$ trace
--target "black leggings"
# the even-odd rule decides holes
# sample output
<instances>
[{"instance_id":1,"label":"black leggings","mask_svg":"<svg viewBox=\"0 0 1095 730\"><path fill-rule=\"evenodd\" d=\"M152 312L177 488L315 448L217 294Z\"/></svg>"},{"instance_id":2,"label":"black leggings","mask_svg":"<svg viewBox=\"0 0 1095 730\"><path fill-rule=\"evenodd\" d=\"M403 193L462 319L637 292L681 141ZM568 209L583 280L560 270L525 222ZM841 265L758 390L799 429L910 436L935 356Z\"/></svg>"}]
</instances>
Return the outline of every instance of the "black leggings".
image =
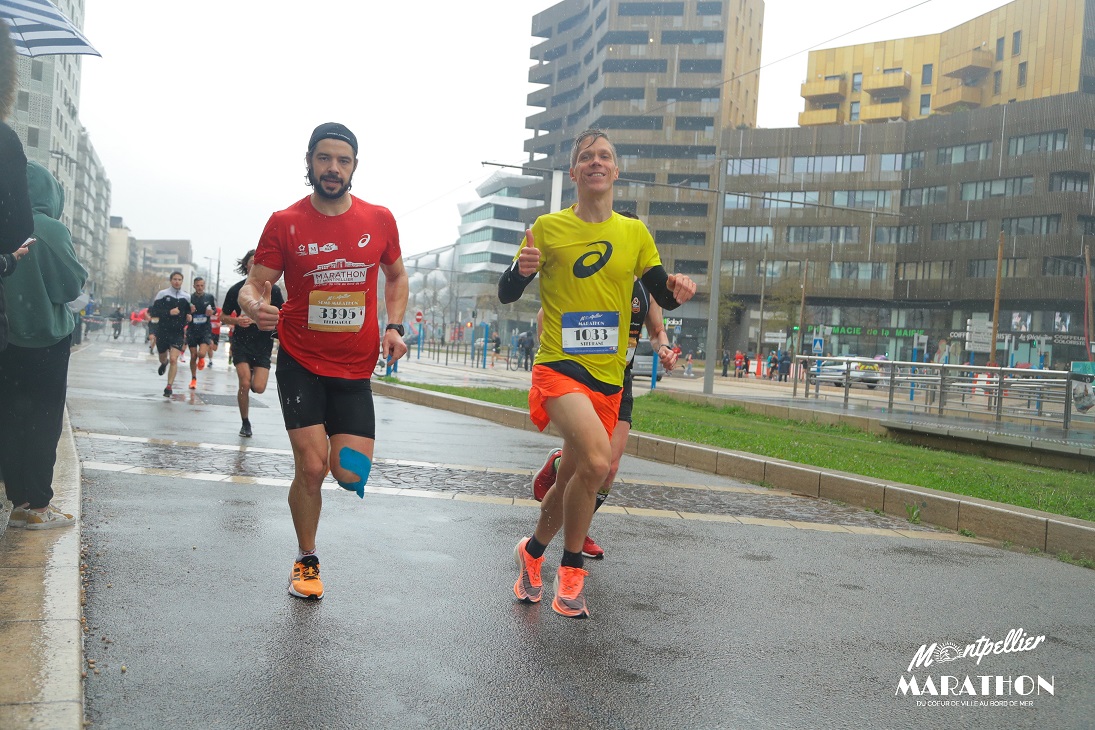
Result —
<instances>
[{"instance_id":1,"label":"black leggings","mask_svg":"<svg viewBox=\"0 0 1095 730\"><path fill-rule=\"evenodd\" d=\"M358 380L321 376L306 369L282 347L279 351L275 375L286 429L290 430L323 424L328 435L345 434L375 439L375 419L370 380L366 378Z\"/></svg>"}]
</instances>

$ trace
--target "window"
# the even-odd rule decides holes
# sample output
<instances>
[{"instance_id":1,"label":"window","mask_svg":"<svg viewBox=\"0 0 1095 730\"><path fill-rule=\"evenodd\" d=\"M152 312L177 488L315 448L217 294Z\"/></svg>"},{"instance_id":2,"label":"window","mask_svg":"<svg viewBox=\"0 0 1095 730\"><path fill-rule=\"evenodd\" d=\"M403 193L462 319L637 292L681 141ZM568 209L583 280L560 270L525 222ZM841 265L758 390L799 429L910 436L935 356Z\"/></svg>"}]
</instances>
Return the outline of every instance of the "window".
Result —
<instances>
[{"instance_id":1,"label":"window","mask_svg":"<svg viewBox=\"0 0 1095 730\"><path fill-rule=\"evenodd\" d=\"M721 74L722 68L722 63L721 59L681 59L679 62L679 70L683 73L700 73Z\"/></svg>"},{"instance_id":2,"label":"window","mask_svg":"<svg viewBox=\"0 0 1095 730\"><path fill-rule=\"evenodd\" d=\"M1061 215L1046 215L1042 216L1032 216L1002 219L1001 228L1006 235L1016 236L1023 235L1051 235L1059 232Z\"/></svg>"},{"instance_id":3,"label":"window","mask_svg":"<svg viewBox=\"0 0 1095 730\"><path fill-rule=\"evenodd\" d=\"M773 230L771 226L724 226L723 233L723 243L759 243L771 241Z\"/></svg>"},{"instance_id":4,"label":"window","mask_svg":"<svg viewBox=\"0 0 1095 730\"><path fill-rule=\"evenodd\" d=\"M880 170L884 172L914 169L922 168L924 164L924 151L917 151L908 153L885 153L880 156Z\"/></svg>"},{"instance_id":5,"label":"window","mask_svg":"<svg viewBox=\"0 0 1095 730\"><path fill-rule=\"evenodd\" d=\"M668 62L664 59L606 59L603 64L602 69L605 73L615 72L626 73L666 73L668 66Z\"/></svg>"},{"instance_id":6,"label":"window","mask_svg":"<svg viewBox=\"0 0 1095 730\"><path fill-rule=\"evenodd\" d=\"M749 209L751 198L747 195L732 193L727 193L725 196L725 209Z\"/></svg>"},{"instance_id":7,"label":"window","mask_svg":"<svg viewBox=\"0 0 1095 730\"><path fill-rule=\"evenodd\" d=\"M1090 174L1085 172L1063 172L1051 174L1049 190L1052 192L1087 192L1089 188Z\"/></svg>"},{"instance_id":8,"label":"window","mask_svg":"<svg viewBox=\"0 0 1095 730\"><path fill-rule=\"evenodd\" d=\"M23 91L19 91L17 94L16 105L16 109L20 111L29 111L29 92Z\"/></svg>"},{"instance_id":9,"label":"window","mask_svg":"<svg viewBox=\"0 0 1095 730\"><path fill-rule=\"evenodd\" d=\"M819 191L769 191L763 193L762 208L770 209L802 208L809 204L816 205L819 201Z\"/></svg>"},{"instance_id":10,"label":"window","mask_svg":"<svg viewBox=\"0 0 1095 730\"><path fill-rule=\"evenodd\" d=\"M1067 149L1067 130L1055 130L1057 131L1014 137L1010 138L1008 142L1008 156L1019 156L1032 153L1040 153Z\"/></svg>"},{"instance_id":11,"label":"window","mask_svg":"<svg viewBox=\"0 0 1095 730\"><path fill-rule=\"evenodd\" d=\"M913 226L879 226L874 229L874 242L882 244L893 244L916 243L919 241L919 226L911 225Z\"/></svg>"},{"instance_id":12,"label":"window","mask_svg":"<svg viewBox=\"0 0 1095 730\"><path fill-rule=\"evenodd\" d=\"M901 205L908 207L918 207L927 205L944 204L947 202L947 186L935 186L931 187L906 189L901 191Z\"/></svg>"},{"instance_id":13,"label":"window","mask_svg":"<svg viewBox=\"0 0 1095 730\"><path fill-rule=\"evenodd\" d=\"M801 174L820 173L861 172L865 170L865 155L828 155L826 156L818 156L796 157L792 160L792 172Z\"/></svg>"},{"instance_id":14,"label":"window","mask_svg":"<svg viewBox=\"0 0 1095 730\"><path fill-rule=\"evenodd\" d=\"M785 232L785 243L807 243L830 244L859 243L859 228L854 226L788 226Z\"/></svg>"},{"instance_id":15,"label":"window","mask_svg":"<svg viewBox=\"0 0 1095 730\"><path fill-rule=\"evenodd\" d=\"M702 0L697 3L697 15L722 15L722 1L710 1Z\"/></svg>"},{"instance_id":16,"label":"window","mask_svg":"<svg viewBox=\"0 0 1095 730\"><path fill-rule=\"evenodd\" d=\"M645 98L645 90L641 87L617 87L603 89L596 94L594 101L595 104L599 104L605 101L618 101L641 100Z\"/></svg>"},{"instance_id":17,"label":"window","mask_svg":"<svg viewBox=\"0 0 1095 730\"><path fill-rule=\"evenodd\" d=\"M857 92L861 91L862 87L862 81L863 75L860 71L852 74L852 92Z\"/></svg>"},{"instance_id":18,"label":"window","mask_svg":"<svg viewBox=\"0 0 1095 730\"><path fill-rule=\"evenodd\" d=\"M682 44L701 45L719 43L724 43L724 33L720 30L709 31L701 30L691 30L685 31L667 30L662 32L661 40L663 44Z\"/></svg>"},{"instance_id":19,"label":"window","mask_svg":"<svg viewBox=\"0 0 1095 730\"><path fill-rule=\"evenodd\" d=\"M921 94L920 99L920 114L926 116L931 114L931 94Z\"/></svg>"},{"instance_id":20,"label":"window","mask_svg":"<svg viewBox=\"0 0 1095 730\"><path fill-rule=\"evenodd\" d=\"M688 203L651 201L649 205L649 216L661 215L675 217L706 217L708 214L708 205L705 203Z\"/></svg>"},{"instance_id":21,"label":"window","mask_svg":"<svg viewBox=\"0 0 1095 730\"><path fill-rule=\"evenodd\" d=\"M1084 129L1084 149L1090 151L1095 151L1095 130Z\"/></svg>"},{"instance_id":22,"label":"window","mask_svg":"<svg viewBox=\"0 0 1095 730\"><path fill-rule=\"evenodd\" d=\"M918 280L940 280L954 278L954 261L934 261L932 262L904 262L896 264L896 279L901 280L913 281Z\"/></svg>"},{"instance_id":23,"label":"window","mask_svg":"<svg viewBox=\"0 0 1095 730\"><path fill-rule=\"evenodd\" d=\"M710 185L709 180L709 175L703 174L671 174L668 175L668 183L672 185L679 185L699 189L709 189Z\"/></svg>"},{"instance_id":24,"label":"window","mask_svg":"<svg viewBox=\"0 0 1095 730\"><path fill-rule=\"evenodd\" d=\"M673 268L675 272L691 276L700 275L706 275L708 267L708 262L701 260L681 260L677 259Z\"/></svg>"},{"instance_id":25,"label":"window","mask_svg":"<svg viewBox=\"0 0 1095 730\"><path fill-rule=\"evenodd\" d=\"M1033 177L1023 177L961 183L961 201L978 200L996 197L1013 197L1029 195L1033 194Z\"/></svg>"},{"instance_id":26,"label":"window","mask_svg":"<svg viewBox=\"0 0 1095 730\"><path fill-rule=\"evenodd\" d=\"M1077 257L1044 257L1042 270L1043 276L1053 276L1074 277L1083 278L1085 275L1085 270L1084 259Z\"/></svg>"},{"instance_id":27,"label":"window","mask_svg":"<svg viewBox=\"0 0 1095 730\"><path fill-rule=\"evenodd\" d=\"M968 271L967 275L971 278L995 278L997 269L997 259L987 259L969 260L968 265ZM1023 277L1028 276L1028 259L1006 258L1003 261L1003 269L1000 275L1005 278Z\"/></svg>"},{"instance_id":28,"label":"window","mask_svg":"<svg viewBox=\"0 0 1095 730\"><path fill-rule=\"evenodd\" d=\"M995 71L993 74L993 94L998 96L1001 92L1002 86L1002 71Z\"/></svg>"},{"instance_id":29,"label":"window","mask_svg":"<svg viewBox=\"0 0 1095 730\"><path fill-rule=\"evenodd\" d=\"M892 67L883 69L882 74L899 74L903 72L903 67Z\"/></svg>"},{"instance_id":30,"label":"window","mask_svg":"<svg viewBox=\"0 0 1095 730\"><path fill-rule=\"evenodd\" d=\"M838 190L833 192L833 205L839 207L863 208L867 209L886 208L890 207L891 197L891 191L887 190Z\"/></svg>"},{"instance_id":31,"label":"window","mask_svg":"<svg viewBox=\"0 0 1095 730\"><path fill-rule=\"evenodd\" d=\"M936 163L940 165L957 164L989 159L992 154L992 142L980 142L963 145L939 148L937 152Z\"/></svg>"},{"instance_id":32,"label":"window","mask_svg":"<svg viewBox=\"0 0 1095 730\"><path fill-rule=\"evenodd\" d=\"M745 276L745 262L742 260L730 260L721 262L721 268L722 276L727 277Z\"/></svg>"},{"instance_id":33,"label":"window","mask_svg":"<svg viewBox=\"0 0 1095 730\"><path fill-rule=\"evenodd\" d=\"M1020 62L1018 66L1017 87L1024 87L1027 82L1027 62Z\"/></svg>"},{"instance_id":34,"label":"window","mask_svg":"<svg viewBox=\"0 0 1095 730\"><path fill-rule=\"evenodd\" d=\"M830 280L860 281L875 281L888 279L888 264L873 262L831 262L829 276Z\"/></svg>"},{"instance_id":35,"label":"window","mask_svg":"<svg viewBox=\"0 0 1095 730\"><path fill-rule=\"evenodd\" d=\"M684 2L620 2L617 12L619 16L684 16Z\"/></svg>"},{"instance_id":36,"label":"window","mask_svg":"<svg viewBox=\"0 0 1095 730\"><path fill-rule=\"evenodd\" d=\"M1012 41L1012 55L1015 56L1020 54L1022 45L1022 30L1013 32Z\"/></svg>"},{"instance_id":37,"label":"window","mask_svg":"<svg viewBox=\"0 0 1095 730\"><path fill-rule=\"evenodd\" d=\"M27 127L27 146L37 148L39 145L39 138L40 130L35 127Z\"/></svg>"},{"instance_id":38,"label":"window","mask_svg":"<svg viewBox=\"0 0 1095 730\"><path fill-rule=\"evenodd\" d=\"M727 175L732 176L745 176L760 175L773 176L778 175L780 167L778 158L746 158L744 159L731 159L727 161Z\"/></svg>"},{"instance_id":39,"label":"window","mask_svg":"<svg viewBox=\"0 0 1095 730\"><path fill-rule=\"evenodd\" d=\"M1004 36L997 39L996 46L996 55L995 57L998 62L1004 59L1005 40Z\"/></svg>"},{"instance_id":40,"label":"window","mask_svg":"<svg viewBox=\"0 0 1095 730\"><path fill-rule=\"evenodd\" d=\"M688 131L713 131L714 121L714 117L690 117L678 116L675 120L675 125L677 130Z\"/></svg>"},{"instance_id":41,"label":"window","mask_svg":"<svg viewBox=\"0 0 1095 730\"><path fill-rule=\"evenodd\" d=\"M42 82L44 74L44 65L42 61L33 60L31 63L31 79Z\"/></svg>"},{"instance_id":42,"label":"window","mask_svg":"<svg viewBox=\"0 0 1095 730\"><path fill-rule=\"evenodd\" d=\"M850 103L849 112L849 121L858 121L860 117L860 101L854 101Z\"/></svg>"},{"instance_id":43,"label":"window","mask_svg":"<svg viewBox=\"0 0 1095 730\"><path fill-rule=\"evenodd\" d=\"M720 87L701 87L697 88L685 87L683 88L658 88L656 95L659 102L679 101L684 102L695 102L710 99L717 101L720 97Z\"/></svg>"},{"instance_id":44,"label":"window","mask_svg":"<svg viewBox=\"0 0 1095 730\"><path fill-rule=\"evenodd\" d=\"M655 241L660 245L681 245L704 246L706 242L706 238L705 233L692 231L678 231L656 230L654 234Z\"/></svg>"},{"instance_id":45,"label":"window","mask_svg":"<svg viewBox=\"0 0 1095 730\"><path fill-rule=\"evenodd\" d=\"M932 224L931 235L931 241L949 241L982 240L986 238L987 231L986 222L982 221L966 221L942 223Z\"/></svg>"},{"instance_id":46,"label":"window","mask_svg":"<svg viewBox=\"0 0 1095 730\"><path fill-rule=\"evenodd\" d=\"M921 85L930 85L933 81L933 64L924 64L922 68L922 72Z\"/></svg>"}]
</instances>

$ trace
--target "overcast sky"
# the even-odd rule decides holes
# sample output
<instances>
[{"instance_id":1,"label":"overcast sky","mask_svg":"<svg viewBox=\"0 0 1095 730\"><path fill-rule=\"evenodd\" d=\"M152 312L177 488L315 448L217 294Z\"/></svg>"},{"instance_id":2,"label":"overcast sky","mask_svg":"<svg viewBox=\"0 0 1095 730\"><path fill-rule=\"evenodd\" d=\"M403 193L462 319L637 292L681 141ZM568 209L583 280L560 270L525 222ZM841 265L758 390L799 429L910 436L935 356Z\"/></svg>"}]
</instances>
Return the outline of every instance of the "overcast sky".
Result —
<instances>
[{"instance_id":1,"label":"overcast sky","mask_svg":"<svg viewBox=\"0 0 1095 730\"><path fill-rule=\"evenodd\" d=\"M457 203L475 199L474 187L499 168L482 166L483 161L519 164L524 160L532 16L555 3L543 0L470 0L426 3L337 0L313 4L292 0L193 0L165 5L144 0L86 0L85 33L104 57L84 57L80 116L113 185L111 214L120 216L138 239L191 239L199 266L220 254L225 266L255 244L270 213L305 197L304 156L310 131L320 122L340 120L356 132L361 150L353 192L361 198L391 208L399 225L405 255L451 244L457 238ZM806 50L939 32L1006 3L1001 0L767 0L766 5L758 127L794 127L803 105L798 88L805 76ZM905 9L910 10L851 35L836 37ZM227 283L236 275L221 273Z\"/></svg>"}]
</instances>

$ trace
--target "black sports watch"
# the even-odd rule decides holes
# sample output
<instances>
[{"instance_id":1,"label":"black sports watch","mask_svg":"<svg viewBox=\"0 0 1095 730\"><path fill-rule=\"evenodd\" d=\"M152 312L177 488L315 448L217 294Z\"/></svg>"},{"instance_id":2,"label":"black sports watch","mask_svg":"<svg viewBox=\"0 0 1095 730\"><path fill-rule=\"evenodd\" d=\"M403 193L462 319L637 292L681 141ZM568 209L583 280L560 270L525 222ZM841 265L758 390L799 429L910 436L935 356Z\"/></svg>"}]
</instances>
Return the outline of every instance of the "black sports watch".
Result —
<instances>
[{"instance_id":1,"label":"black sports watch","mask_svg":"<svg viewBox=\"0 0 1095 730\"><path fill-rule=\"evenodd\" d=\"M404 326L401 324L387 324L385 330L395 330L401 338L404 336L405 332Z\"/></svg>"}]
</instances>

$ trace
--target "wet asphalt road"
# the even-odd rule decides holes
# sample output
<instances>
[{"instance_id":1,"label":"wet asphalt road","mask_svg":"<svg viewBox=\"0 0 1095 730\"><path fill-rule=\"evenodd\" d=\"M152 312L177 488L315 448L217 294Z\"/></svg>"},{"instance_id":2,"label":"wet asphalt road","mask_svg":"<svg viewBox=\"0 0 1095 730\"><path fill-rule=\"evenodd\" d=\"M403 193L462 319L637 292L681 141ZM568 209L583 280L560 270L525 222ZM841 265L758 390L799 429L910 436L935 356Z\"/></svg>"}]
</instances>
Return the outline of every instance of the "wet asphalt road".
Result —
<instances>
[{"instance_id":1,"label":"wet asphalt road","mask_svg":"<svg viewBox=\"0 0 1095 730\"><path fill-rule=\"evenodd\" d=\"M84 524L88 676L86 714L96 728L268 728L571 727L576 728L1089 727L1095 714L1095 629L1091 621L1093 571L981 545L878 534L852 534L600 512L592 530L608 557L589 564L590 621L563 620L547 606L519 606L512 601L512 545L535 524L535 508L479 500L526 496L528 479L555 439L378 397L377 461L369 486L414 491L358 497L336 488L326 492L319 545L328 597L318 604L291 599L284 588L295 546L285 496L293 464L272 389L251 406L256 438L239 439L233 377L221 355L192 396L179 378L174 399L166 401L152 359L137 345L94 342L73 356L68 403L84 470ZM713 489L749 485L626 457L611 505L765 517L879 528L910 528L893 518L804 498ZM917 675L1053 676L1055 695L958 698L896 696L898 682L921 644L1002 639L1016 627L1047 639L1034 651L958 660ZM943 700L1016 701L1014 706L928 706ZM545 566L558 560L558 545L551 546ZM147 442L148 438L185 442L177 446Z\"/></svg>"}]
</instances>

